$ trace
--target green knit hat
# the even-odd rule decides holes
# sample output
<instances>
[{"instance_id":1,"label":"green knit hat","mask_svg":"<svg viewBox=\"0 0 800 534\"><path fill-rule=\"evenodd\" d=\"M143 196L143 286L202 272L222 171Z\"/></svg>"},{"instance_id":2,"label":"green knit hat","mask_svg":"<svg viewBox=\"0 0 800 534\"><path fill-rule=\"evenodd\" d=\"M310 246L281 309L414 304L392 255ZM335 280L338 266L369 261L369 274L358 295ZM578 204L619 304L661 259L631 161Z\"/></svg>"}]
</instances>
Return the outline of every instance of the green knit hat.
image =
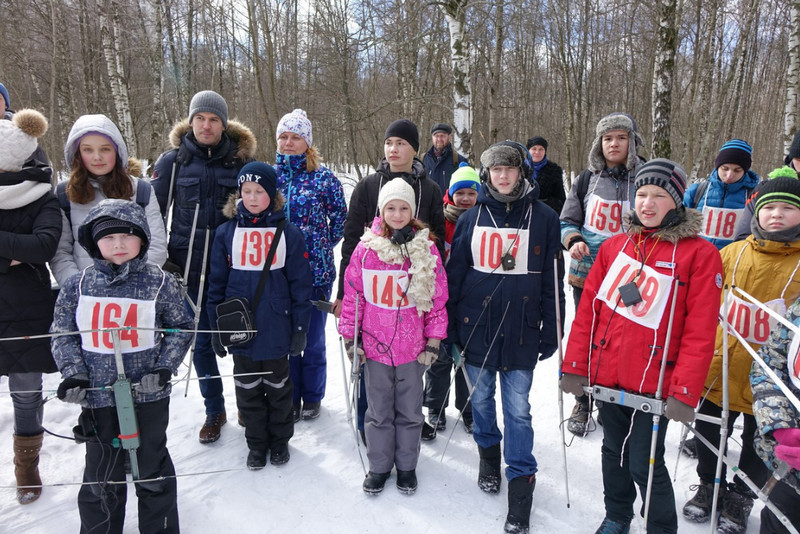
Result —
<instances>
[{"instance_id":1,"label":"green knit hat","mask_svg":"<svg viewBox=\"0 0 800 534\"><path fill-rule=\"evenodd\" d=\"M774 171L769 175L771 179L759 185L756 190L756 195L755 216L758 217L758 213L761 208L767 204L774 202L783 202L800 208L800 180L798 180L796 171L791 170L794 176L790 177L783 174L777 174L777 177L772 178Z\"/></svg>"}]
</instances>

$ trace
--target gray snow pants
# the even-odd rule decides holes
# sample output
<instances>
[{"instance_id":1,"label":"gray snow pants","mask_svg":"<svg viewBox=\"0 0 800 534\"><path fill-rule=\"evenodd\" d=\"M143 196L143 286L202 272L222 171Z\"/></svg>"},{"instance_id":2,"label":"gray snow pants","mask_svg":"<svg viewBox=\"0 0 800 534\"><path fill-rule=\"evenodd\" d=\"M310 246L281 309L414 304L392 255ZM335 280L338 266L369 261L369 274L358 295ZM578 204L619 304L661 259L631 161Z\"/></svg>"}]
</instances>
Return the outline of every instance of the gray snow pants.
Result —
<instances>
[{"instance_id":1,"label":"gray snow pants","mask_svg":"<svg viewBox=\"0 0 800 534\"><path fill-rule=\"evenodd\" d=\"M415 360L397 367L393 367L368 359L365 365L366 390L368 406L365 418L365 430L367 442L367 453L370 471L377 473L389 473L395 465L398 470L408 471L416 469L420 448L421 431L424 418L422 413L423 391L423 375L426 368Z\"/></svg>"}]
</instances>

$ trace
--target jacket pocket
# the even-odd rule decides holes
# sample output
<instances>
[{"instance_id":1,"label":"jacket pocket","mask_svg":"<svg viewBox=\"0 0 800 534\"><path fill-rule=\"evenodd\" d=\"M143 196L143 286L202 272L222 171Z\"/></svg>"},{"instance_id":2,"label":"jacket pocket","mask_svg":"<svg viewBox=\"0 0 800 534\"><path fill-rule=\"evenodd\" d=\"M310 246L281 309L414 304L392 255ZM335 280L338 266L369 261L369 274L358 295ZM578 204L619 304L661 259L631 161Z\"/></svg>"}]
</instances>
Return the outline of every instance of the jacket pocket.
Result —
<instances>
[{"instance_id":1,"label":"jacket pocket","mask_svg":"<svg viewBox=\"0 0 800 534\"><path fill-rule=\"evenodd\" d=\"M197 177L178 177L175 186L176 199L180 207L187 209L194 209L196 204L200 201L201 193L201 180Z\"/></svg>"}]
</instances>

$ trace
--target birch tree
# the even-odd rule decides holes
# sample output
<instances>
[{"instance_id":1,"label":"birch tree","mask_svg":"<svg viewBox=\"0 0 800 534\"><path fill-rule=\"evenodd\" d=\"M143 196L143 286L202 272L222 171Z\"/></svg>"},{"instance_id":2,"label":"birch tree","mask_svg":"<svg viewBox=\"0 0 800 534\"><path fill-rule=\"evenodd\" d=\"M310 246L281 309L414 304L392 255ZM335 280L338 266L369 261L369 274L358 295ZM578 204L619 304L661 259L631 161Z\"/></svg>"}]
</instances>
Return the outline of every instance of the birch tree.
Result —
<instances>
[{"instance_id":1,"label":"birch tree","mask_svg":"<svg viewBox=\"0 0 800 534\"><path fill-rule=\"evenodd\" d=\"M788 153L793 137L798 128L798 91L800 84L800 0L792 0L790 4L790 28L788 52L789 67L786 76L786 90L784 116L783 144L784 154Z\"/></svg>"},{"instance_id":2,"label":"birch tree","mask_svg":"<svg viewBox=\"0 0 800 534\"><path fill-rule=\"evenodd\" d=\"M652 97L651 109L652 113L652 125L653 129L651 151L653 157L672 158L670 139L671 116L672 106L672 91L678 35L677 28L677 0L660 0L657 4L658 22L653 70Z\"/></svg>"},{"instance_id":3,"label":"birch tree","mask_svg":"<svg viewBox=\"0 0 800 534\"><path fill-rule=\"evenodd\" d=\"M460 153L466 156L468 160L473 161L474 157L472 142L472 98L470 76L470 48L465 36L466 24L466 11L470 0L451 0L437 3L445 16L448 25L450 48L450 61L452 70L453 86L453 117L454 131L453 138L455 149Z\"/></svg>"}]
</instances>

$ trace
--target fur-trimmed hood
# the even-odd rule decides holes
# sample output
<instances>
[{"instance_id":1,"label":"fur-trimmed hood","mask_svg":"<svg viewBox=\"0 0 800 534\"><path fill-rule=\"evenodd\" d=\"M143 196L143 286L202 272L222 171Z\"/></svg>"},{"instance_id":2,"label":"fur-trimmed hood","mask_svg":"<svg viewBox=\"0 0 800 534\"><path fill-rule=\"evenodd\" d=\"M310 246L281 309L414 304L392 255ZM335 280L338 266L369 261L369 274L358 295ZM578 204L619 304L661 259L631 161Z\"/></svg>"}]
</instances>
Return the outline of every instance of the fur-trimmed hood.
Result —
<instances>
[{"instance_id":1,"label":"fur-trimmed hood","mask_svg":"<svg viewBox=\"0 0 800 534\"><path fill-rule=\"evenodd\" d=\"M257 141L255 136L250 129L243 124L235 120L228 120L228 126L224 132L231 140L237 143L238 148L235 157L244 161L254 158L257 145ZM183 137L192 130L191 126L187 118L181 120L174 124L169 136L170 147L175 149L180 147Z\"/></svg>"},{"instance_id":2,"label":"fur-trimmed hood","mask_svg":"<svg viewBox=\"0 0 800 534\"><path fill-rule=\"evenodd\" d=\"M230 219L235 219L238 215L238 207L240 196L238 192L229 195L228 199L222 210L223 214ZM269 209L273 212L282 211L286 201L280 191L277 191L274 199L272 199Z\"/></svg>"},{"instance_id":3,"label":"fur-trimmed hood","mask_svg":"<svg viewBox=\"0 0 800 534\"><path fill-rule=\"evenodd\" d=\"M680 239L697 237L702 227L703 218L701 213L698 210L681 208L678 212L679 222L669 227L661 229L655 231L662 240L672 243L677 243ZM633 211L625 215L625 222L629 227L629 235L635 235L650 231L650 230L639 223L633 221L632 217Z\"/></svg>"}]
</instances>

